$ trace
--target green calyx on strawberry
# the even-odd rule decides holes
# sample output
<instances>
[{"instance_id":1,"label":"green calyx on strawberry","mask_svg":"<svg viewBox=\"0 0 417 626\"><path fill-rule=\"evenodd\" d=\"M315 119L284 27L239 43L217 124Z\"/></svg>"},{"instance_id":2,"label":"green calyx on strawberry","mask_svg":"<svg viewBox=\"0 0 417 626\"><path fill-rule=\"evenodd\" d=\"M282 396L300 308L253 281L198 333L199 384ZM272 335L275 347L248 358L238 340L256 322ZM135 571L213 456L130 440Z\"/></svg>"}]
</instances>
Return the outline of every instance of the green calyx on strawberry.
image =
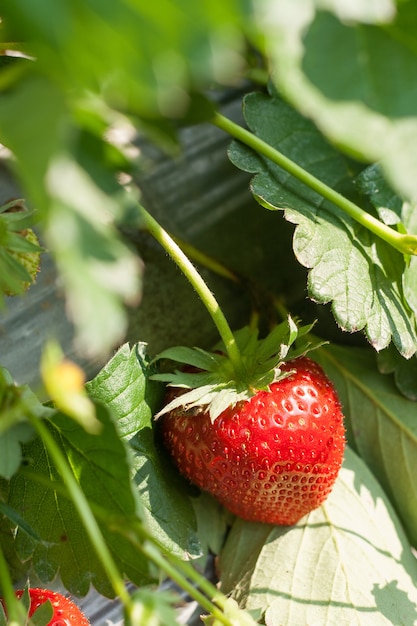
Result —
<instances>
[{"instance_id":1,"label":"green calyx on strawberry","mask_svg":"<svg viewBox=\"0 0 417 626\"><path fill-rule=\"evenodd\" d=\"M80 609L70 598L59 593L48 589L26 587L15 592L16 598L23 604L22 619L22 624L28 624L27 618L33 618L30 623L35 623L39 626L89 626L90 622ZM0 600L0 611L5 601Z\"/></svg>"},{"instance_id":2,"label":"green calyx on strawberry","mask_svg":"<svg viewBox=\"0 0 417 626\"><path fill-rule=\"evenodd\" d=\"M153 376L168 383L164 407L158 414L162 439L179 471L194 484L213 495L231 512L245 519L280 525L291 525L322 503L330 493L342 464L345 442L343 416L335 389L319 365L306 356L306 352L318 346L305 343L305 338L312 326L298 328L290 317L287 322L279 325L264 339L258 339L257 333L247 328L237 333L236 339L241 355L240 371L236 372L229 358L222 351L211 353L198 349L176 348L165 350L157 357L177 360L185 366L183 370ZM304 345L298 344L304 336Z\"/></svg>"}]
</instances>

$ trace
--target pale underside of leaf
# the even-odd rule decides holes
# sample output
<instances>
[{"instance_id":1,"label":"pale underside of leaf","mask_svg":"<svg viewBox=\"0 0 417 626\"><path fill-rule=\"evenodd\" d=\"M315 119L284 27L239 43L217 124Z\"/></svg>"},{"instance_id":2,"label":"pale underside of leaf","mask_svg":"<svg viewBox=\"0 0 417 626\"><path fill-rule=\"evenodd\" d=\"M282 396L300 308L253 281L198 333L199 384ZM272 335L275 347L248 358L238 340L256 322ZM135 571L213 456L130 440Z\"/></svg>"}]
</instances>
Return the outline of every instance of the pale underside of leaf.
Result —
<instances>
[{"instance_id":1,"label":"pale underside of leaf","mask_svg":"<svg viewBox=\"0 0 417 626\"><path fill-rule=\"evenodd\" d=\"M347 448L345 462L333 491L324 504L291 528L269 526L237 521L231 532L221 562L225 582L224 591L229 591L248 609L264 609L266 626L298 626L302 624L326 626L342 625L373 626L388 626L394 624L417 624L417 589L414 582L417 575L417 563L412 555L400 525L383 492L363 463Z\"/></svg>"},{"instance_id":2,"label":"pale underside of leaf","mask_svg":"<svg viewBox=\"0 0 417 626\"><path fill-rule=\"evenodd\" d=\"M231 160L240 168L255 174L251 184L251 190L255 198L268 209L282 209L287 220L296 225L293 241L294 252L299 262L309 269L308 286L310 298L321 303L331 302L334 315L339 326L348 333L362 330L376 350L384 349L392 340L401 354L409 359L417 350L417 335L414 315L410 310L403 294L402 276L405 266L402 256L382 241L374 241L368 232L341 211L266 159L235 142L230 149ZM278 98L259 94L251 94L245 98L244 109L246 121L255 134L272 145L334 189L353 187L348 162L327 144L315 127Z\"/></svg>"},{"instance_id":3,"label":"pale underside of leaf","mask_svg":"<svg viewBox=\"0 0 417 626\"><path fill-rule=\"evenodd\" d=\"M379 373L372 354L360 349L349 349L337 346L333 346L316 352L316 358L334 382L348 421L349 437L361 456L366 462L392 499L413 544L417 546L417 489L415 477L417 476L417 404L399 394L391 377Z\"/></svg>"}]
</instances>

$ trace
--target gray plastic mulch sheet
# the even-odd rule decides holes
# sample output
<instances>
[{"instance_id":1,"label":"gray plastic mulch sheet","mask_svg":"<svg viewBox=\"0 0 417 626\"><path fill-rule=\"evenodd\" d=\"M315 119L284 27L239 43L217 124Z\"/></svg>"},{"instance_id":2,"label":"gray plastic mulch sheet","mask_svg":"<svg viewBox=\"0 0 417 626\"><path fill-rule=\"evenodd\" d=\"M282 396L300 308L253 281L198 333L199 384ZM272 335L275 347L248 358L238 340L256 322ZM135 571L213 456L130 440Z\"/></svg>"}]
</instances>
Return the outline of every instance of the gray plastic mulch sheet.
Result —
<instances>
[{"instance_id":1,"label":"gray plastic mulch sheet","mask_svg":"<svg viewBox=\"0 0 417 626\"><path fill-rule=\"evenodd\" d=\"M91 626L124 626L123 612L123 608L118 599L113 600L109 600L100 595L93 589L82 599L77 601L78 605L90 621ZM197 626L203 623L200 618L201 613L200 608L196 602L188 600L190 599L183 594L183 601L180 600L177 610L177 623L189 626ZM161 587L161 590L173 590L180 592L170 581L166 581ZM134 586L128 585L128 589L133 592Z\"/></svg>"}]
</instances>

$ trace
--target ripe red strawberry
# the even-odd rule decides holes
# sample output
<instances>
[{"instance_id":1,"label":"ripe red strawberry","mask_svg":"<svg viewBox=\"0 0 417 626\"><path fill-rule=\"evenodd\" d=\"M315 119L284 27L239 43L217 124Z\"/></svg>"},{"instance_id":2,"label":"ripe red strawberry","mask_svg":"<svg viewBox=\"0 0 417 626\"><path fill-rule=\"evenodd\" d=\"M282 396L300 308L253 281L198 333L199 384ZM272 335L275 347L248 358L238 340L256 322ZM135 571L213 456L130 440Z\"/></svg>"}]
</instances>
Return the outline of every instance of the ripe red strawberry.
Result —
<instances>
[{"instance_id":1,"label":"ripe red strawberry","mask_svg":"<svg viewBox=\"0 0 417 626\"><path fill-rule=\"evenodd\" d=\"M291 525L322 503L330 492L337 477L343 458L345 439L341 406L333 386L319 365L304 356L280 364L278 380L255 392L249 398L230 405L213 419L206 406L199 407L197 402L181 406L181 396L186 397L182 390L169 389L166 400L168 409L161 419L161 430L163 441L180 472L196 485L216 497L231 512L245 519L280 525Z\"/></svg>"},{"instance_id":2,"label":"ripe red strawberry","mask_svg":"<svg viewBox=\"0 0 417 626\"><path fill-rule=\"evenodd\" d=\"M37 588L29 588L30 604L28 616L31 617L38 608L48 600L51 602L53 609L53 616L46 626L89 626L90 622L73 601L69 598L61 594L47 589ZM17 597L21 598L25 590L19 590L15 592Z\"/></svg>"}]
</instances>

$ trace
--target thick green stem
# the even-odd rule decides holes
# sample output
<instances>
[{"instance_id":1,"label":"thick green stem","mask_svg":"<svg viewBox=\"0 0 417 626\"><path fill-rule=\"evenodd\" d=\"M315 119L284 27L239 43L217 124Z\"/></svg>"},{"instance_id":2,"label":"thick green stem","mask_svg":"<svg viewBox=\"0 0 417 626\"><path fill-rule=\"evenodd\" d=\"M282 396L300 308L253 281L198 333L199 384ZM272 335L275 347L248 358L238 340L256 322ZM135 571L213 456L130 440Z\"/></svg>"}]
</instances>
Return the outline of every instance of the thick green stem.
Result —
<instances>
[{"instance_id":1,"label":"thick green stem","mask_svg":"<svg viewBox=\"0 0 417 626\"><path fill-rule=\"evenodd\" d=\"M198 587L217 607L223 611L227 611L230 599L215 587L209 580L198 573L191 563L184 561L177 562L177 557L174 555L167 555L167 560L175 560L177 567L181 569L183 574L189 579L193 581ZM248 621L255 623L247 612L240 609L236 606L236 611L240 617L238 620L239 625L243 620L244 625L248 623ZM190 594L192 596L191 591Z\"/></svg>"},{"instance_id":2,"label":"thick green stem","mask_svg":"<svg viewBox=\"0 0 417 626\"><path fill-rule=\"evenodd\" d=\"M145 543L140 546L143 553L152 561L173 581L176 583L206 610L210 614L226 626L232 626L230 622L219 608L212 603L211 600L202 593L190 582L182 575L180 571L163 556L156 547L149 543Z\"/></svg>"},{"instance_id":3,"label":"thick green stem","mask_svg":"<svg viewBox=\"0 0 417 626\"><path fill-rule=\"evenodd\" d=\"M18 601L15 595L12 581L7 563L0 545L0 578L3 595L7 609L8 619L8 624L12 625L24 623L26 615L22 605Z\"/></svg>"},{"instance_id":4,"label":"thick green stem","mask_svg":"<svg viewBox=\"0 0 417 626\"><path fill-rule=\"evenodd\" d=\"M144 526L127 529L116 526L116 530L127 536L132 543L153 563L192 598L216 620L225 626L258 626L250 614L239 608L236 602L228 598L222 593L207 579L201 574L189 563L172 554L164 554L158 543Z\"/></svg>"},{"instance_id":5,"label":"thick green stem","mask_svg":"<svg viewBox=\"0 0 417 626\"><path fill-rule=\"evenodd\" d=\"M99 526L93 514L86 497L77 482L70 468L66 459L43 421L31 416L30 421L45 445L63 479L69 495L80 517L81 521L98 556L111 582L115 592L120 598L123 604L127 607L131 605L131 599L116 565L104 539Z\"/></svg>"},{"instance_id":6,"label":"thick green stem","mask_svg":"<svg viewBox=\"0 0 417 626\"><path fill-rule=\"evenodd\" d=\"M234 336L228 323L217 301L197 270L175 241L147 211L142 205L139 205L140 213L148 230L170 256L186 277L195 290L202 301L216 326L225 346L228 355L238 376L243 370L242 358Z\"/></svg>"},{"instance_id":7,"label":"thick green stem","mask_svg":"<svg viewBox=\"0 0 417 626\"><path fill-rule=\"evenodd\" d=\"M181 561L174 555L169 554L166 558L167 561L173 560L177 570L181 569L183 574L194 583L189 591L190 596L197 600L203 608L205 608L221 622L227 626L256 626L257 623L248 612L239 608L237 602L227 597L220 591L206 578L197 572L190 562ZM204 596L209 599L210 604L203 604L197 598L195 584L203 592Z\"/></svg>"},{"instance_id":8,"label":"thick green stem","mask_svg":"<svg viewBox=\"0 0 417 626\"><path fill-rule=\"evenodd\" d=\"M311 174L273 147L246 129L220 114L216 113L212 119L212 123L249 147L268 158L310 188L340 208L356 221L405 255L417 255L417 236L402 234L392 229L324 183Z\"/></svg>"}]
</instances>

